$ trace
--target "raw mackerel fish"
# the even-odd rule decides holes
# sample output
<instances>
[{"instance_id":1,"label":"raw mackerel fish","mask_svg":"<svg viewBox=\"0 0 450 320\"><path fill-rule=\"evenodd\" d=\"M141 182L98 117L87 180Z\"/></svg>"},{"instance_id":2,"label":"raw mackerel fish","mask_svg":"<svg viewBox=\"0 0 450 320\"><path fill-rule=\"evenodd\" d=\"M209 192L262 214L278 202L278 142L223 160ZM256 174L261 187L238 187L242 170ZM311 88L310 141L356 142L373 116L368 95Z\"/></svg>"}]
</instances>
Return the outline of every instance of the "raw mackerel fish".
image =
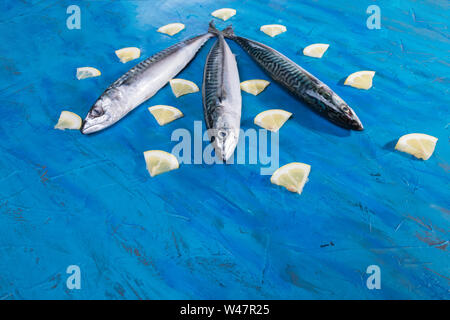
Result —
<instances>
[{"instance_id":1,"label":"raw mackerel fish","mask_svg":"<svg viewBox=\"0 0 450 320\"><path fill-rule=\"evenodd\" d=\"M240 83L237 65L235 57L226 42L222 33L218 30L218 39L213 46L208 54L204 70L204 76L202 90L204 115L207 129L217 157L222 160L226 161L231 157L236 147L239 136L241 112L241 96Z\"/></svg>"},{"instance_id":2,"label":"raw mackerel fish","mask_svg":"<svg viewBox=\"0 0 450 320\"><path fill-rule=\"evenodd\" d=\"M157 93L163 87L173 78L184 69L195 56L200 49L210 38L216 36L212 33L208 33L180 42L152 56L138 64L109 86L93 105L82 124L81 131L84 134L90 134L104 129L114 124L134 109Z\"/></svg>"},{"instance_id":3,"label":"raw mackerel fish","mask_svg":"<svg viewBox=\"0 0 450 320\"><path fill-rule=\"evenodd\" d=\"M325 118L341 127L358 131L363 130L363 126L355 112L333 91L325 84L307 71L279 52L268 46L258 42L235 35L231 26L222 31L225 37L232 39L242 47L272 79L279 83L297 98L304 102L312 109Z\"/></svg>"}]
</instances>

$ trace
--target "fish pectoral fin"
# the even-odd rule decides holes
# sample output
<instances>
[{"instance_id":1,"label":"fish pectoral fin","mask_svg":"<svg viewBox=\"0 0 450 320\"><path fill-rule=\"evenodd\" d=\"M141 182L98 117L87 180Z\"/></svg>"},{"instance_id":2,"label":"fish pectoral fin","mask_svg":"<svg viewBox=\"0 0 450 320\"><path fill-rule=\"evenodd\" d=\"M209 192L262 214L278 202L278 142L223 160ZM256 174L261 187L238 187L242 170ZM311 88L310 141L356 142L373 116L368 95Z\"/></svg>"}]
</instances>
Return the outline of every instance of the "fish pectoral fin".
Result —
<instances>
[{"instance_id":1,"label":"fish pectoral fin","mask_svg":"<svg viewBox=\"0 0 450 320\"><path fill-rule=\"evenodd\" d=\"M225 88L220 88L218 91L217 95L217 99L219 103L222 103L226 98L226 93L224 89Z\"/></svg>"}]
</instances>

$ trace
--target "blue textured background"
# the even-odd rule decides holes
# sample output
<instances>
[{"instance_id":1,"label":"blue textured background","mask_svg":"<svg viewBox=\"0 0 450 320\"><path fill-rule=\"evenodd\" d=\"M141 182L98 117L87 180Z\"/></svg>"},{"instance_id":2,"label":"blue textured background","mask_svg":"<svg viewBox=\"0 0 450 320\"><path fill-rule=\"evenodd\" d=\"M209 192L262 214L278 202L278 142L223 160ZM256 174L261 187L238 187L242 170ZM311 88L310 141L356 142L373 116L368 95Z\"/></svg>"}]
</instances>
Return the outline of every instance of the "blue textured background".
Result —
<instances>
[{"instance_id":1,"label":"blue textured background","mask_svg":"<svg viewBox=\"0 0 450 320\"><path fill-rule=\"evenodd\" d=\"M160 1L2 1L0 9L0 153L0 299L47 298L67 299L262 298L295 298L428 299L449 298L449 137L450 6L447 0L411 1L266 1ZM236 8L238 14L225 23L215 19L220 29L232 22L238 34L263 42L284 53L330 86L354 108L365 126L365 132L345 132L317 116L273 83L257 97L243 93L242 128L253 128L253 116L268 108L280 107L295 113L280 131L280 165L297 160L312 165L310 178L301 197L270 184L269 177L259 175L260 165L183 165L180 169L151 179L146 171L142 152L149 149L171 150L175 143L170 141L171 132L177 128L193 129L193 120L203 120L200 92L175 99L168 86L115 126L97 135L85 136L76 131L53 130L61 110L70 110L84 117L93 102L109 84L136 63L120 64L113 51L129 45L142 48L141 60L181 40L205 32L212 11L222 7ZM420 132L439 137L435 153L427 162L393 151L393 144L403 133ZM156 104L176 105L186 117L160 128L146 108ZM352 72L365 69L377 71L372 88L366 92L342 85L342 79ZM237 56L241 79L267 78L236 44L229 44ZM201 84L203 66L211 41L179 77ZM365 9L372 3L381 6L382 30L367 30ZM366 267L373 264L382 267L382 290L366 289ZM74 3L81 7L82 30L66 29L66 7ZM82 290L66 289L66 267L72 264L81 266ZM301 49L314 42L330 43L330 48L321 60L302 56ZM273 39L258 31L260 24L283 23L289 31ZM101 77L77 81L74 72L79 66L95 66L103 72ZM183 22L187 29L172 37L155 32L158 27L173 22Z\"/></svg>"}]
</instances>

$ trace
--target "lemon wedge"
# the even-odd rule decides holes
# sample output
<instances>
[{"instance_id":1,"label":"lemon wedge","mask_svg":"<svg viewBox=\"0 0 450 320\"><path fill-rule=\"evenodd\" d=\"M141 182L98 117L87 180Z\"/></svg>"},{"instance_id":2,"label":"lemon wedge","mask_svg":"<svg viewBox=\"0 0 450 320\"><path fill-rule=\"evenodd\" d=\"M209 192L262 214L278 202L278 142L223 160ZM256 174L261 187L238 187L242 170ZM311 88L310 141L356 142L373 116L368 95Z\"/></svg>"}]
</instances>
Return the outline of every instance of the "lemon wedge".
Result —
<instances>
[{"instance_id":1,"label":"lemon wedge","mask_svg":"<svg viewBox=\"0 0 450 320\"><path fill-rule=\"evenodd\" d=\"M260 113L255 117L254 122L257 125L273 132L277 132L283 125L293 114L285 110L277 109L271 109Z\"/></svg>"},{"instance_id":2,"label":"lemon wedge","mask_svg":"<svg viewBox=\"0 0 450 320\"><path fill-rule=\"evenodd\" d=\"M253 80L248 80L241 83L240 86L241 90L242 90L248 93L255 95L255 96L262 92L270 83L269 81L259 79L255 79Z\"/></svg>"},{"instance_id":3,"label":"lemon wedge","mask_svg":"<svg viewBox=\"0 0 450 320\"><path fill-rule=\"evenodd\" d=\"M367 90L371 88L372 86L372 80L375 74L375 71L360 71L353 73L347 77L344 83L346 85L348 85L359 89L363 89Z\"/></svg>"},{"instance_id":4,"label":"lemon wedge","mask_svg":"<svg viewBox=\"0 0 450 320\"><path fill-rule=\"evenodd\" d=\"M185 25L181 23L172 23L161 27L157 30L158 32L170 35L171 36L172 36L176 34L185 28Z\"/></svg>"},{"instance_id":5,"label":"lemon wedge","mask_svg":"<svg viewBox=\"0 0 450 320\"><path fill-rule=\"evenodd\" d=\"M308 176L310 172L311 166L307 164L297 162L293 162L285 165L276 170L271 177L271 183L281 186L285 187L287 190L301 194L305 184L308 180Z\"/></svg>"},{"instance_id":6,"label":"lemon wedge","mask_svg":"<svg viewBox=\"0 0 450 320\"><path fill-rule=\"evenodd\" d=\"M72 129L78 130L80 129L82 124L82 120L81 117L74 113L69 111L62 111L59 118L58 123L56 124L54 128L59 130Z\"/></svg>"},{"instance_id":7,"label":"lemon wedge","mask_svg":"<svg viewBox=\"0 0 450 320\"><path fill-rule=\"evenodd\" d=\"M123 48L115 51L115 53L122 63L125 63L138 58L140 57L140 53L141 53L140 49L135 47L126 47L128 48Z\"/></svg>"},{"instance_id":8,"label":"lemon wedge","mask_svg":"<svg viewBox=\"0 0 450 320\"><path fill-rule=\"evenodd\" d=\"M418 133L411 133L413 134L408 134L401 137L396 144L395 149L400 151L405 152L423 160L428 160L434 152L436 144L438 140L437 138L429 135Z\"/></svg>"},{"instance_id":9,"label":"lemon wedge","mask_svg":"<svg viewBox=\"0 0 450 320\"><path fill-rule=\"evenodd\" d=\"M164 151L158 150L151 150L144 152L144 157L146 162L146 166L149 173L151 177L153 177L162 173L177 169L179 168L179 164L177 158L173 155Z\"/></svg>"},{"instance_id":10,"label":"lemon wedge","mask_svg":"<svg viewBox=\"0 0 450 320\"><path fill-rule=\"evenodd\" d=\"M148 108L148 109L152 115L153 115L160 126L162 126L173 121L182 117L183 117L183 113L178 109L174 107L165 105L157 105L153 106Z\"/></svg>"},{"instance_id":11,"label":"lemon wedge","mask_svg":"<svg viewBox=\"0 0 450 320\"><path fill-rule=\"evenodd\" d=\"M221 8L223 9L219 9L211 13L211 15L224 21L228 20L230 18L236 14L236 10L235 9L227 8Z\"/></svg>"},{"instance_id":12,"label":"lemon wedge","mask_svg":"<svg viewBox=\"0 0 450 320\"><path fill-rule=\"evenodd\" d=\"M198 92L199 90L198 86L193 82L188 80L176 78L177 79L174 79L170 80L170 85L172 90L174 94L177 98L183 95L191 93Z\"/></svg>"},{"instance_id":13,"label":"lemon wedge","mask_svg":"<svg viewBox=\"0 0 450 320\"><path fill-rule=\"evenodd\" d=\"M286 27L284 25L274 24L272 25L264 25L260 27L260 31L261 31L268 35L272 37L274 37L282 33L287 31Z\"/></svg>"},{"instance_id":14,"label":"lemon wedge","mask_svg":"<svg viewBox=\"0 0 450 320\"><path fill-rule=\"evenodd\" d=\"M306 57L307 56L318 58L322 58L323 54L326 52L329 47L329 44L315 43L317 44L312 44L304 48L303 53Z\"/></svg>"},{"instance_id":15,"label":"lemon wedge","mask_svg":"<svg viewBox=\"0 0 450 320\"><path fill-rule=\"evenodd\" d=\"M96 77L101 75L101 73L98 69L91 67L79 67L81 68L77 68L77 71L76 76L78 80L84 79L92 77Z\"/></svg>"}]
</instances>

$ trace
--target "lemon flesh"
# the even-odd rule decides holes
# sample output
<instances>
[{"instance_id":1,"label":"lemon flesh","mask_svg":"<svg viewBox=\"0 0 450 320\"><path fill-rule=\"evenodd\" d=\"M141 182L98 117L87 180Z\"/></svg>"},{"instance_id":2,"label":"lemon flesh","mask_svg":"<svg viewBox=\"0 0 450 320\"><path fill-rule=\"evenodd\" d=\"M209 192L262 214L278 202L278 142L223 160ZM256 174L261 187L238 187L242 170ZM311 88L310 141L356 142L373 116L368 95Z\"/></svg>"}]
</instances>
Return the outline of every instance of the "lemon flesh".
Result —
<instances>
[{"instance_id":1,"label":"lemon flesh","mask_svg":"<svg viewBox=\"0 0 450 320\"><path fill-rule=\"evenodd\" d=\"M408 134L401 137L396 144L395 149L412 155L419 159L428 160L434 152L436 144L438 140L437 138L429 135L418 133L411 133L413 134Z\"/></svg>"},{"instance_id":2,"label":"lemon flesh","mask_svg":"<svg viewBox=\"0 0 450 320\"><path fill-rule=\"evenodd\" d=\"M257 125L273 132L277 132L283 125L293 114L285 110L277 109L272 109L260 113L255 117L254 122Z\"/></svg>"},{"instance_id":3,"label":"lemon flesh","mask_svg":"<svg viewBox=\"0 0 450 320\"><path fill-rule=\"evenodd\" d=\"M140 49L135 47L126 47L128 48L123 48L115 51L115 53L122 63L125 63L131 61L140 57Z\"/></svg>"},{"instance_id":4,"label":"lemon flesh","mask_svg":"<svg viewBox=\"0 0 450 320\"><path fill-rule=\"evenodd\" d=\"M158 32L170 35L171 36L172 36L178 33L185 28L185 25L181 23L172 23L161 27L157 30Z\"/></svg>"},{"instance_id":5,"label":"lemon flesh","mask_svg":"<svg viewBox=\"0 0 450 320\"><path fill-rule=\"evenodd\" d=\"M155 176L165 172L171 171L179 168L179 164L177 158L173 155L164 151L158 150L151 150L144 152L144 156L146 163L146 167L151 177L155 177Z\"/></svg>"},{"instance_id":6,"label":"lemon flesh","mask_svg":"<svg viewBox=\"0 0 450 320\"><path fill-rule=\"evenodd\" d=\"M281 186L285 187L287 190L301 194L303 190L304 186L308 180L308 176L310 172L311 166L307 164L297 162L293 162L285 165L276 170L273 174L271 178L271 183Z\"/></svg>"},{"instance_id":7,"label":"lemon flesh","mask_svg":"<svg viewBox=\"0 0 450 320\"><path fill-rule=\"evenodd\" d=\"M153 115L160 126L162 126L173 121L182 117L183 117L183 113L178 109L174 107L165 105L157 105L153 106L148 108L148 109L152 115Z\"/></svg>"},{"instance_id":8,"label":"lemon flesh","mask_svg":"<svg viewBox=\"0 0 450 320\"><path fill-rule=\"evenodd\" d=\"M78 80L86 79L87 78L96 77L101 75L101 73L98 69L91 67L79 67L81 68L77 68L77 71L76 76Z\"/></svg>"},{"instance_id":9,"label":"lemon flesh","mask_svg":"<svg viewBox=\"0 0 450 320\"><path fill-rule=\"evenodd\" d=\"M230 18L236 14L236 10L235 9L227 8L221 8L223 9L219 9L211 13L211 15L224 21L228 20Z\"/></svg>"},{"instance_id":10,"label":"lemon flesh","mask_svg":"<svg viewBox=\"0 0 450 320\"><path fill-rule=\"evenodd\" d=\"M353 73L347 77L344 83L346 85L354 87L359 89L363 89L367 90L371 88L372 86L372 80L375 74L375 71L360 71Z\"/></svg>"},{"instance_id":11,"label":"lemon flesh","mask_svg":"<svg viewBox=\"0 0 450 320\"><path fill-rule=\"evenodd\" d=\"M241 90L242 90L248 93L255 95L255 96L262 92L270 83L269 81L259 79L255 79L253 80L248 80L241 83L240 86Z\"/></svg>"},{"instance_id":12,"label":"lemon flesh","mask_svg":"<svg viewBox=\"0 0 450 320\"><path fill-rule=\"evenodd\" d=\"M323 54L326 52L329 47L329 44L315 43L317 44L312 44L303 49L303 53L306 57L307 56L318 58L322 58Z\"/></svg>"},{"instance_id":13,"label":"lemon flesh","mask_svg":"<svg viewBox=\"0 0 450 320\"><path fill-rule=\"evenodd\" d=\"M70 129L77 130L81 129L82 121L81 117L74 113L69 111L62 111L61 113L58 121L54 128L57 129L61 130Z\"/></svg>"},{"instance_id":14,"label":"lemon flesh","mask_svg":"<svg viewBox=\"0 0 450 320\"><path fill-rule=\"evenodd\" d=\"M261 31L268 35L272 37L274 37L282 33L287 31L287 29L284 25L274 24L272 25L264 25L260 27L260 31Z\"/></svg>"},{"instance_id":15,"label":"lemon flesh","mask_svg":"<svg viewBox=\"0 0 450 320\"><path fill-rule=\"evenodd\" d=\"M177 98L183 95L191 93L198 92L199 90L198 86L193 82L188 80L182 79L172 79L171 81L170 79L170 84L172 91Z\"/></svg>"}]
</instances>

